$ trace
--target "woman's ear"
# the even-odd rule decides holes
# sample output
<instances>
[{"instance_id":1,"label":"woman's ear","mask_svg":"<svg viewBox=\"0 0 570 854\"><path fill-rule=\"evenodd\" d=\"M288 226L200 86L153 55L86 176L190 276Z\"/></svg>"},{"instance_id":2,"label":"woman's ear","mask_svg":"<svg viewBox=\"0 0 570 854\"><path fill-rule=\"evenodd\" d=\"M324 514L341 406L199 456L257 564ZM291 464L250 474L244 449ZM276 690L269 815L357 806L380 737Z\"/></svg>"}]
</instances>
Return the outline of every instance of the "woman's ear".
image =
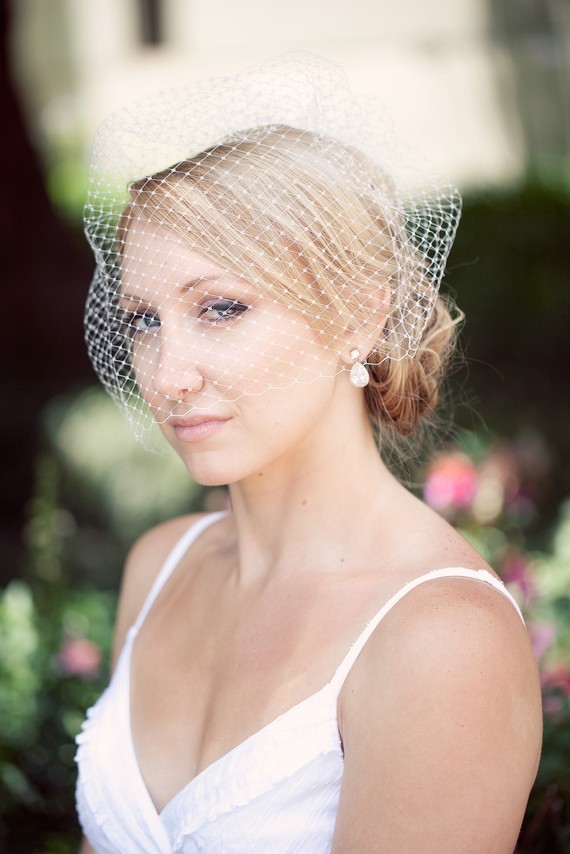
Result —
<instances>
[{"instance_id":1,"label":"woman's ear","mask_svg":"<svg viewBox=\"0 0 570 854\"><path fill-rule=\"evenodd\" d=\"M344 365L352 365L356 359L350 353L356 349L359 354L358 361L365 362L368 355L379 346L382 340L384 327L390 311L390 288L387 282L383 288L372 287L370 282L366 282L359 292L360 301L357 310L347 324L339 337L339 354L341 361Z\"/></svg>"}]
</instances>

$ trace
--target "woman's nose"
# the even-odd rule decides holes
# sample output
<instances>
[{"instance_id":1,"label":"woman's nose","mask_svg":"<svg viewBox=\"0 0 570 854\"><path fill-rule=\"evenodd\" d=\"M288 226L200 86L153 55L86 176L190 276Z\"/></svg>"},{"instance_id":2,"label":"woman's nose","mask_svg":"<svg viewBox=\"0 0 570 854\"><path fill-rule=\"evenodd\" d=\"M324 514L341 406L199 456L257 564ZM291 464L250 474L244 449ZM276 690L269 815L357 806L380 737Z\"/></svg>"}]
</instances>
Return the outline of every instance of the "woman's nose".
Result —
<instances>
[{"instance_id":1,"label":"woman's nose","mask_svg":"<svg viewBox=\"0 0 570 854\"><path fill-rule=\"evenodd\" d=\"M199 392L204 384L203 372L198 360L198 349L190 340L191 336L182 330L166 331L163 326L158 363L152 380L153 388L156 393L172 400L182 400L189 392Z\"/></svg>"}]
</instances>

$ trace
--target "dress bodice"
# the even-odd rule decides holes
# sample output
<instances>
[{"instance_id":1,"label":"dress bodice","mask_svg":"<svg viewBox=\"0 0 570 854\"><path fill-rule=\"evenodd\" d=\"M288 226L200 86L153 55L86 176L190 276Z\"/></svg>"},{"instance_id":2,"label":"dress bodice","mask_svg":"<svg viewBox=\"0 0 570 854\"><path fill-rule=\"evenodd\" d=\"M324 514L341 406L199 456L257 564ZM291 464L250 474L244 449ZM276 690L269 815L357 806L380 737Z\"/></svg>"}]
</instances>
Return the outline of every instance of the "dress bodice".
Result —
<instances>
[{"instance_id":1,"label":"dress bodice","mask_svg":"<svg viewBox=\"0 0 570 854\"><path fill-rule=\"evenodd\" d=\"M345 678L375 628L400 599L420 584L446 577L471 578L491 585L517 605L499 580L485 570L451 568L432 571L408 583L386 602L355 640L329 683L285 712L199 773L178 792L160 813L156 810L140 771L132 739L130 707L130 666L133 641L154 601L181 558L203 530L221 515L205 516L182 536L163 565L135 624L129 630L110 685L89 712L78 740L78 765L77 806L84 832L97 854L189 854L194 851L221 854L324 854L330 852L343 773L343 755L337 720L337 699Z\"/></svg>"}]
</instances>

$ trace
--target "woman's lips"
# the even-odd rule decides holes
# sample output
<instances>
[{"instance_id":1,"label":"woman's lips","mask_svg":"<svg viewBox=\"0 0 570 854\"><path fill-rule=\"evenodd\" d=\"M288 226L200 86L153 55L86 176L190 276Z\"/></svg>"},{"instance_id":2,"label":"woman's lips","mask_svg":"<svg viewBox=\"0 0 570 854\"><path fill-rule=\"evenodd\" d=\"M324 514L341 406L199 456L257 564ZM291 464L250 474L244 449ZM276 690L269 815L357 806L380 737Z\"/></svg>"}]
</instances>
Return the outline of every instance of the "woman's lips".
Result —
<instances>
[{"instance_id":1,"label":"woman's lips","mask_svg":"<svg viewBox=\"0 0 570 854\"><path fill-rule=\"evenodd\" d=\"M221 430L230 419L220 417L204 415L185 418L178 418L172 419L170 423L173 428L177 438L181 441L186 442L194 442L208 438Z\"/></svg>"}]
</instances>

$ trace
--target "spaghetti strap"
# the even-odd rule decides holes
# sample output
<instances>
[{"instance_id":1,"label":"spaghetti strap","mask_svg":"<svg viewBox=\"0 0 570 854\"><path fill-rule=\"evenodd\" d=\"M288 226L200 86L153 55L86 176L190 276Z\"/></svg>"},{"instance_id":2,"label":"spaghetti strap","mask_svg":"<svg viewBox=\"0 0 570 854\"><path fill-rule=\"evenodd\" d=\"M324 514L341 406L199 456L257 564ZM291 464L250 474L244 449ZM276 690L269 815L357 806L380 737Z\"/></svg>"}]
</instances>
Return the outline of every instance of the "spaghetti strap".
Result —
<instances>
[{"instance_id":1,"label":"spaghetti strap","mask_svg":"<svg viewBox=\"0 0 570 854\"><path fill-rule=\"evenodd\" d=\"M189 527L177 541L164 562L156 578L132 628L136 631L140 628L160 592L183 556L198 537L213 523L224 516L227 511L219 511L203 517Z\"/></svg>"},{"instance_id":2,"label":"spaghetti strap","mask_svg":"<svg viewBox=\"0 0 570 854\"><path fill-rule=\"evenodd\" d=\"M368 623L351 647L349 651L337 669L330 684L337 696L340 691L346 678L356 659L377 626L390 610L405 596L412 590L422 584L431 580L449 577L455 577L475 579L491 585L507 598L513 605L524 624L524 619L518 604L509 591L505 588L504 584L487 570L482 569L476 570L458 567L435 570L425 574L407 583L386 602L379 611Z\"/></svg>"}]
</instances>

